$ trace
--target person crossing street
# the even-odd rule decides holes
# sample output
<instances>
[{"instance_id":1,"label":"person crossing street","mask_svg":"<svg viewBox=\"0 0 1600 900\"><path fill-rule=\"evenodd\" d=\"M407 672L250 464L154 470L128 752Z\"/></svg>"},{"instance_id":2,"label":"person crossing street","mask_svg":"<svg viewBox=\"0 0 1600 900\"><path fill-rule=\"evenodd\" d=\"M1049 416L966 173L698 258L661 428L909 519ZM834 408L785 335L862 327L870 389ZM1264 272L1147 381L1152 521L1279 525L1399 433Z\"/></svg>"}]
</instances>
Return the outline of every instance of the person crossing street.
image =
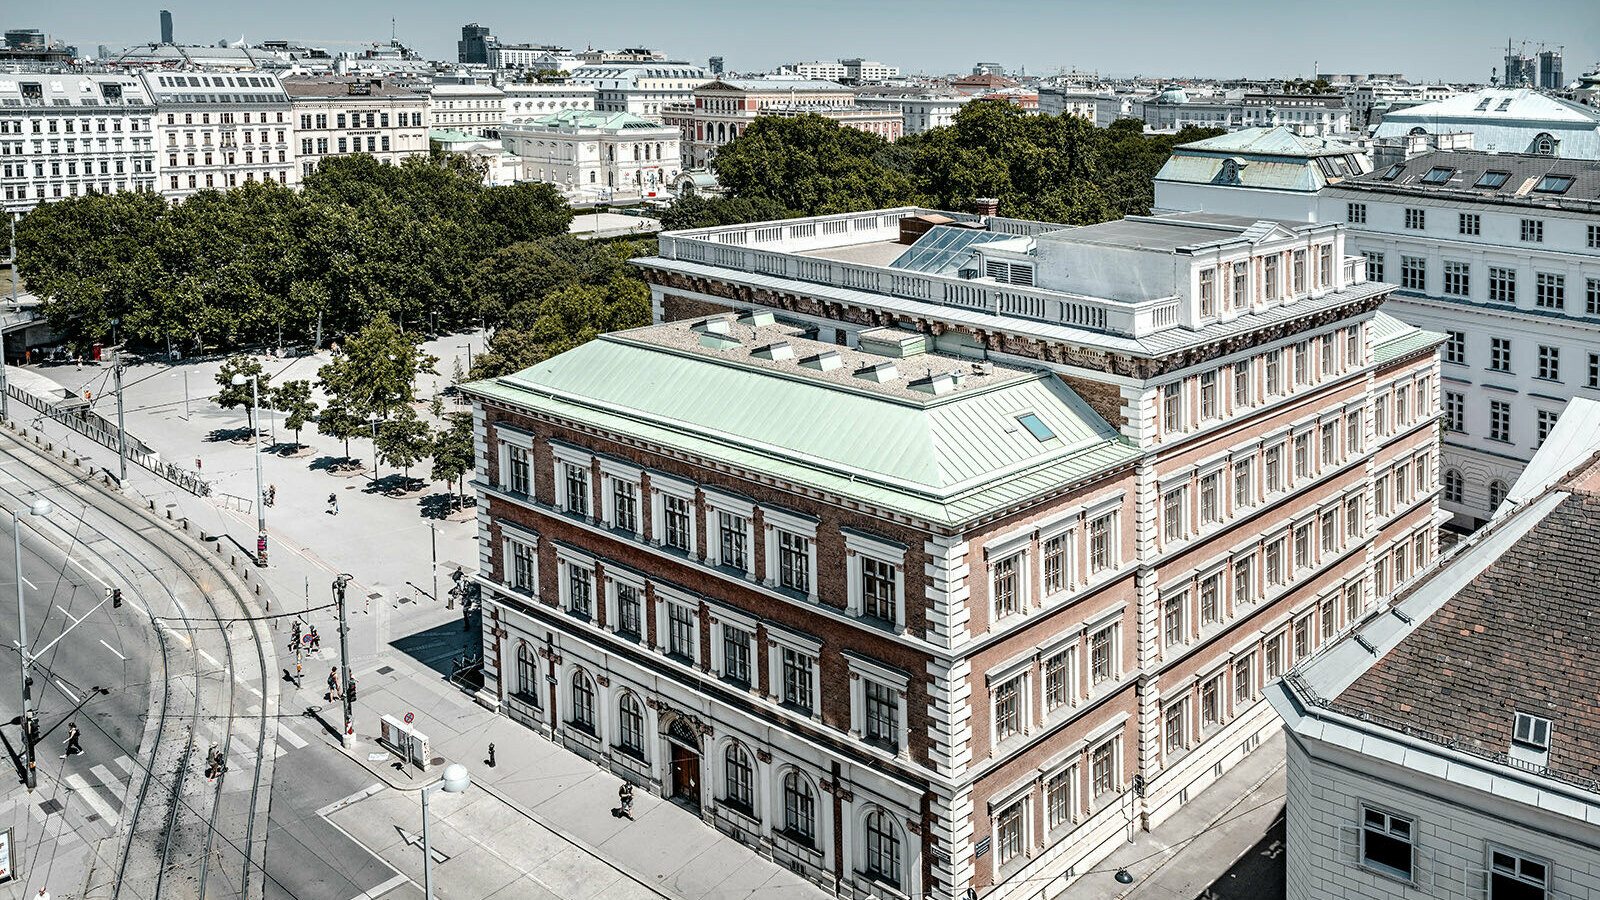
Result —
<instances>
[{"instance_id":1,"label":"person crossing street","mask_svg":"<svg viewBox=\"0 0 1600 900\"><path fill-rule=\"evenodd\" d=\"M326 698L329 702L342 697L338 677L338 672L337 667L332 667L328 677L328 692Z\"/></svg>"},{"instance_id":2,"label":"person crossing street","mask_svg":"<svg viewBox=\"0 0 1600 900\"><path fill-rule=\"evenodd\" d=\"M62 759L83 753L80 741L80 733L78 728L75 723L69 723L67 739L64 742L66 746L66 752L60 756Z\"/></svg>"}]
</instances>

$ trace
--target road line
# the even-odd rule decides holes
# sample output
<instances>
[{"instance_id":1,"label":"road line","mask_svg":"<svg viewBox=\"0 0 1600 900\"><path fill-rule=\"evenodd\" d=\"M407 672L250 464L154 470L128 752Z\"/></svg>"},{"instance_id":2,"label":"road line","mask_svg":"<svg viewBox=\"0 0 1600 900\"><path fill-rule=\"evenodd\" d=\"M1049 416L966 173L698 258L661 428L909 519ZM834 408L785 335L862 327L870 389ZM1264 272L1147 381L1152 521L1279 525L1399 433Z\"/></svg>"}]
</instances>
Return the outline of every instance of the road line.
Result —
<instances>
[{"instance_id":1,"label":"road line","mask_svg":"<svg viewBox=\"0 0 1600 900\"><path fill-rule=\"evenodd\" d=\"M203 649L198 650L200 656L214 666L219 666L220 664L213 656Z\"/></svg>"},{"instance_id":2,"label":"road line","mask_svg":"<svg viewBox=\"0 0 1600 900\"><path fill-rule=\"evenodd\" d=\"M75 703L79 702L80 698L76 695L61 682L59 678L54 678L53 681L60 690Z\"/></svg>"},{"instance_id":3,"label":"road line","mask_svg":"<svg viewBox=\"0 0 1600 900\"><path fill-rule=\"evenodd\" d=\"M351 900L376 900L411 879L403 875L396 875L387 881L357 896Z\"/></svg>"},{"instance_id":4,"label":"road line","mask_svg":"<svg viewBox=\"0 0 1600 900\"><path fill-rule=\"evenodd\" d=\"M125 661L128 659L123 655L105 641L101 639L100 643L121 660Z\"/></svg>"},{"instance_id":5,"label":"road line","mask_svg":"<svg viewBox=\"0 0 1600 900\"><path fill-rule=\"evenodd\" d=\"M114 762L118 767L123 769L127 773L132 774L135 770L135 765L131 759L125 755L118 757Z\"/></svg>"},{"instance_id":6,"label":"road line","mask_svg":"<svg viewBox=\"0 0 1600 900\"><path fill-rule=\"evenodd\" d=\"M21 580L31 589L36 591L38 590L37 586L24 576Z\"/></svg>"},{"instance_id":7,"label":"road line","mask_svg":"<svg viewBox=\"0 0 1600 900\"><path fill-rule=\"evenodd\" d=\"M286 740L296 749L300 749L308 746L308 742L297 735L285 725L279 724L279 735Z\"/></svg>"},{"instance_id":8,"label":"road line","mask_svg":"<svg viewBox=\"0 0 1600 900\"><path fill-rule=\"evenodd\" d=\"M113 776L109 769L102 765L91 766L90 772L99 778L103 787L115 789L114 796L119 796L126 790L126 786Z\"/></svg>"},{"instance_id":9,"label":"road line","mask_svg":"<svg viewBox=\"0 0 1600 900\"><path fill-rule=\"evenodd\" d=\"M69 774L65 780L68 786L84 800L108 824L114 828L118 825L120 820L118 815L106 801L79 774Z\"/></svg>"}]
</instances>

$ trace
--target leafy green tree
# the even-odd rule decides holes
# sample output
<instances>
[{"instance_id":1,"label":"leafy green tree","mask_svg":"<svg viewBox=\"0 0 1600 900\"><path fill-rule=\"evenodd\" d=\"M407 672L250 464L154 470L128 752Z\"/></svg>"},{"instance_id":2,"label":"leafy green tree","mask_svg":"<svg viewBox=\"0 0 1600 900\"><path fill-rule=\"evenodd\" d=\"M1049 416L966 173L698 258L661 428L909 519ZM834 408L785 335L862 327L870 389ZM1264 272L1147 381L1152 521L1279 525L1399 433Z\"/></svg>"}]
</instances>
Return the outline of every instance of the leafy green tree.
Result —
<instances>
[{"instance_id":1,"label":"leafy green tree","mask_svg":"<svg viewBox=\"0 0 1600 900\"><path fill-rule=\"evenodd\" d=\"M272 401L275 408L285 413L285 427L294 432L296 447L302 446L300 439L300 431L315 418L318 406L311 398L311 382L303 379L286 382L273 391Z\"/></svg>"},{"instance_id":2,"label":"leafy green tree","mask_svg":"<svg viewBox=\"0 0 1600 900\"><path fill-rule=\"evenodd\" d=\"M343 460L347 462L351 459L348 440L368 433L368 422L362 417L354 414L344 405L331 401L316 419L318 433L343 442L344 446Z\"/></svg>"},{"instance_id":3,"label":"leafy green tree","mask_svg":"<svg viewBox=\"0 0 1600 900\"><path fill-rule=\"evenodd\" d=\"M663 230L672 231L792 218L800 215L784 207L778 202L765 198L737 197L733 198L707 197L697 194L693 194L675 199L658 217Z\"/></svg>"},{"instance_id":4,"label":"leafy green tree","mask_svg":"<svg viewBox=\"0 0 1600 900\"><path fill-rule=\"evenodd\" d=\"M264 372L261 362L255 358L243 355L236 355L225 360L215 377L220 389L213 398L223 410L242 406L247 414L250 430L255 430L254 409L256 405L264 409L272 408L273 395L270 386L270 374ZM236 374L244 377L244 384L234 385L233 379ZM259 394L259 403L254 402ZM252 377L256 383L252 386Z\"/></svg>"},{"instance_id":5,"label":"leafy green tree","mask_svg":"<svg viewBox=\"0 0 1600 900\"><path fill-rule=\"evenodd\" d=\"M420 351L414 336L402 334L386 314L380 313L368 325L347 341L342 355L319 369L318 376L331 405L336 403L353 414L367 420L383 420L409 407L415 399L416 378L419 373L431 372L436 359Z\"/></svg>"},{"instance_id":6,"label":"leafy green tree","mask_svg":"<svg viewBox=\"0 0 1600 900\"><path fill-rule=\"evenodd\" d=\"M471 413L451 413L447 426L436 432L431 450L433 458L431 477L436 480L442 480L457 491L456 504L458 508L464 504L464 479L475 466L474 451L473 422Z\"/></svg>"},{"instance_id":7,"label":"leafy green tree","mask_svg":"<svg viewBox=\"0 0 1600 900\"><path fill-rule=\"evenodd\" d=\"M721 147L712 163L722 186L738 197L767 200L805 215L836 213L901 205L913 199L913 187L909 172L896 166L905 162L901 155L893 153L887 140L813 114L790 118L758 117L738 138Z\"/></svg>"},{"instance_id":8,"label":"leafy green tree","mask_svg":"<svg viewBox=\"0 0 1600 900\"><path fill-rule=\"evenodd\" d=\"M375 452L385 462L402 470L405 481L410 482L409 469L427 456L434 447L433 437L426 422L420 419L412 409L405 407L396 415L378 426L374 440Z\"/></svg>"}]
</instances>

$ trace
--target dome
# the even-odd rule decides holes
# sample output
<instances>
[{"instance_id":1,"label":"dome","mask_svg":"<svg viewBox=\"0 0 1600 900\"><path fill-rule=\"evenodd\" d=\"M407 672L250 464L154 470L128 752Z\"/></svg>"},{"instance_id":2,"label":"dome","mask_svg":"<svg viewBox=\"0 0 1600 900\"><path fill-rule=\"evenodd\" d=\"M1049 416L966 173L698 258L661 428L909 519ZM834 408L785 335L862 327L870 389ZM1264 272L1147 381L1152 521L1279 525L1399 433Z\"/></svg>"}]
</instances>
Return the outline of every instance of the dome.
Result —
<instances>
[{"instance_id":1,"label":"dome","mask_svg":"<svg viewBox=\"0 0 1600 900\"><path fill-rule=\"evenodd\" d=\"M1188 103L1188 98L1186 93L1182 88L1172 87L1164 90L1156 97L1156 103L1174 105Z\"/></svg>"}]
</instances>

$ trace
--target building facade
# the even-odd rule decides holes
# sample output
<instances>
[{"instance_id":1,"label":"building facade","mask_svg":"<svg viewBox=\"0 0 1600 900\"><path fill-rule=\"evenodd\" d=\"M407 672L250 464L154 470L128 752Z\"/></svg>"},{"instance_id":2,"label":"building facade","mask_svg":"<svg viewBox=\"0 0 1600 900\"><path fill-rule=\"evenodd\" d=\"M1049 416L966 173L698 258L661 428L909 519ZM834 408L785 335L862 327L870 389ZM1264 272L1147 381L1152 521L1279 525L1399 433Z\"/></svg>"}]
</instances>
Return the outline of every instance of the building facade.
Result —
<instances>
[{"instance_id":1,"label":"building facade","mask_svg":"<svg viewBox=\"0 0 1600 900\"><path fill-rule=\"evenodd\" d=\"M899 77L900 71L898 67L860 58L840 59L845 71L845 80L854 85L861 85L882 82Z\"/></svg>"},{"instance_id":2,"label":"building facade","mask_svg":"<svg viewBox=\"0 0 1600 900\"><path fill-rule=\"evenodd\" d=\"M679 129L629 114L571 109L503 128L502 139L506 150L520 159L523 179L554 184L569 194L586 195L589 199L664 196L670 183L682 171Z\"/></svg>"},{"instance_id":3,"label":"building facade","mask_svg":"<svg viewBox=\"0 0 1600 900\"><path fill-rule=\"evenodd\" d=\"M453 130L488 138L496 138L505 119L507 101L505 92L496 86L485 84L434 83L427 91L428 126L432 128Z\"/></svg>"},{"instance_id":4,"label":"building facade","mask_svg":"<svg viewBox=\"0 0 1600 900\"><path fill-rule=\"evenodd\" d=\"M1390 286L1366 281L1338 226L1294 226L1191 214L1085 228L903 208L661 235L660 256L640 261L663 324L602 340L508 379L476 386L486 701L623 776L691 806L708 822L848 897L1052 896L1139 828L1160 823L1278 727L1262 687L1378 608L1435 552L1437 338L1374 312Z\"/></svg>"},{"instance_id":5,"label":"building facade","mask_svg":"<svg viewBox=\"0 0 1600 900\"><path fill-rule=\"evenodd\" d=\"M1304 137L1283 126L1249 128L1177 146L1153 179L1156 209L1199 211L1305 222L1320 222L1323 189L1372 170L1365 153L1358 147L1330 139Z\"/></svg>"},{"instance_id":6,"label":"building facade","mask_svg":"<svg viewBox=\"0 0 1600 900\"><path fill-rule=\"evenodd\" d=\"M1133 110L1131 97L1092 89L1081 89L1073 87L1041 87L1039 94L1039 112L1054 116L1069 114L1088 120L1098 127L1106 127L1118 119L1128 117Z\"/></svg>"},{"instance_id":7,"label":"building facade","mask_svg":"<svg viewBox=\"0 0 1600 900\"><path fill-rule=\"evenodd\" d=\"M295 125L289 97L277 76L268 74L208 72L172 73L157 70L141 73L147 92L157 103L158 190L169 199L180 200L204 189L226 189L253 181L270 181L293 186L300 180L295 157Z\"/></svg>"},{"instance_id":8,"label":"building facade","mask_svg":"<svg viewBox=\"0 0 1600 900\"><path fill-rule=\"evenodd\" d=\"M692 107L667 110L673 122L681 127L688 150L685 160L689 168L705 168L721 146L737 138L760 116L822 115L844 126L877 134L890 141L898 139L903 133L903 118L897 110L861 107L852 89L836 82L793 78L747 79L719 78L694 89Z\"/></svg>"},{"instance_id":9,"label":"building facade","mask_svg":"<svg viewBox=\"0 0 1600 900\"><path fill-rule=\"evenodd\" d=\"M1595 460L1600 408L1580 399L1563 416L1560 456L1534 459L1541 478L1515 486L1511 502L1476 540L1427 577L1389 616L1381 617L1269 690L1269 697L1286 722L1286 859L1288 900L1433 897L1538 900L1591 896L1600 891L1600 783L1594 776L1600 765L1592 738L1600 724L1588 699L1597 688L1592 668L1583 662L1599 650L1593 629L1571 626L1590 617L1600 597L1593 574L1600 543L1600 473Z\"/></svg>"},{"instance_id":10,"label":"building facade","mask_svg":"<svg viewBox=\"0 0 1600 900\"><path fill-rule=\"evenodd\" d=\"M1369 277L1400 283L1386 310L1405 321L1449 335L1442 355L1444 423L1441 502L1462 525L1475 526L1490 518L1571 397L1600 398L1600 161L1502 153L1434 152L1339 182L1320 192L1321 222L1348 222L1350 247L1365 258Z\"/></svg>"},{"instance_id":11,"label":"building facade","mask_svg":"<svg viewBox=\"0 0 1600 900\"><path fill-rule=\"evenodd\" d=\"M0 179L6 213L23 213L43 202L97 192L157 189L155 106L143 83L136 76L96 74L43 74L11 73L0 75Z\"/></svg>"},{"instance_id":12,"label":"building facade","mask_svg":"<svg viewBox=\"0 0 1600 900\"><path fill-rule=\"evenodd\" d=\"M587 63L570 71L570 83L593 86L596 91L595 109L602 112L623 112L660 121L663 110L672 105L692 102L694 89L710 80L704 69L690 63L660 60Z\"/></svg>"},{"instance_id":13,"label":"building facade","mask_svg":"<svg viewBox=\"0 0 1600 900\"><path fill-rule=\"evenodd\" d=\"M395 86L384 79L286 78L281 82L290 99L301 177L311 174L325 157L365 152L386 163L397 165L408 156L428 155L428 95Z\"/></svg>"},{"instance_id":14,"label":"building facade","mask_svg":"<svg viewBox=\"0 0 1600 900\"><path fill-rule=\"evenodd\" d=\"M1372 134L1377 139L1392 139L1415 134L1472 133L1474 150L1515 154L1528 153L1572 159L1600 159L1600 110L1532 89L1488 88L1386 113Z\"/></svg>"},{"instance_id":15,"label":"building facade","mask_svg":"<svg viewBox=\"0 0 1600 900\"><path fill-rule=\"evenodd\" d=\"M903 135L921 134L933 129L953 124L956 114L974 98L963 94L926 89L865 88L855 94L855 105L863 109L896 111L901 115Z\"/></svg>"},{"instance_id":16,"label":"building facade","mask_svg":"<svg viewBox=\"0 0 1600 900\"><path fill-rule=\"evenodd\" d=\"M508 83L503 86L505 97L505 124L521 124L566 110L595 110L596 90L594 85L558 83Z\"/></svg>"}]
</instances>

